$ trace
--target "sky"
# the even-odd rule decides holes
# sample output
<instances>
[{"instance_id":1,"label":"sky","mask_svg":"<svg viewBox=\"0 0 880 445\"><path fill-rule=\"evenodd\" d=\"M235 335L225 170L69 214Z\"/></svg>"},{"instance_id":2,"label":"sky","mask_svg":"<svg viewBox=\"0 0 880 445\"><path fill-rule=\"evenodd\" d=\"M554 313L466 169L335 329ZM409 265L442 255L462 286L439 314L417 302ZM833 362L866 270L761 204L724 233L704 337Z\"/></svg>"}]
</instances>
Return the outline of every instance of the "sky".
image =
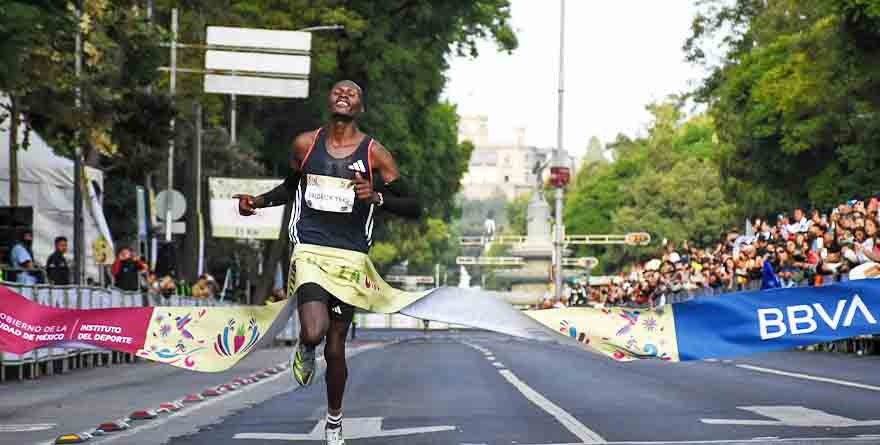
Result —
<instances>
[{"instance_id":1,"label":"sky","mask_svg":"<svg viewBox=\"0 0 880 445\"><path fill-rule=\"evenodd\" d=\"M672 94L690 90L704 76L701 69L686 62L681 48L689 33L691 21L696 12L693 0L566 0L565 46L564 147L575 156L583 153L591 136L596 134L604 144L613 140L619 132L634 136L645 130L651 119L644 106ZM489 41L481 42L477 59L455 57L451 59L445 98L458 105L459 114L481 114L489 116L490 140L494 143L512 143L516 127L525 127L527 144L545 147L556 147L559 56L559 0L512 0L512 22L520 44L512 54L500 53L495 44Z\"/></svg>"}]
</instances>

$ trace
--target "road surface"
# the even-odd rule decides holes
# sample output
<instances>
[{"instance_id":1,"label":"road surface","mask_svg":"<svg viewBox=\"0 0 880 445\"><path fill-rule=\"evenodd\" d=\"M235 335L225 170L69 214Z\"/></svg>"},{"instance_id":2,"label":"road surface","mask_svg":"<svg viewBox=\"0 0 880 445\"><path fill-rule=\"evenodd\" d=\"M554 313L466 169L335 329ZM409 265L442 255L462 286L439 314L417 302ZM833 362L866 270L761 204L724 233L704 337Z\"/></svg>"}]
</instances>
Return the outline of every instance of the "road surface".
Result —
<instances>
[{"instance_id":1,"label":"road surface","mask_svg":"<svg viewBox=\"0 0 880 445\"><path fill-rule=\"evenodd\" d=\"M726 443L880 443L880 358L798 351L761 355L732 361L619 363L566 345L548 344L475 331L447 332L359 331L358 340L350 345L350 378L345 404L345 431L351 445L440 444ZM125 417L128 413L245 376L286 361L286 350L262 350L232 371L221 374L195 374L160 365L145 364L81 371L22 384L12 383L0 386L0 444L49 443L60 433L92 430L101 422ZM285 372L223 395L189 405L180 412L144 421L131 421L129 430L94 438L89 443L200 445L320 444L325 406L324 381L305 388L294 388Z\"/></svg>"}]
</instances>

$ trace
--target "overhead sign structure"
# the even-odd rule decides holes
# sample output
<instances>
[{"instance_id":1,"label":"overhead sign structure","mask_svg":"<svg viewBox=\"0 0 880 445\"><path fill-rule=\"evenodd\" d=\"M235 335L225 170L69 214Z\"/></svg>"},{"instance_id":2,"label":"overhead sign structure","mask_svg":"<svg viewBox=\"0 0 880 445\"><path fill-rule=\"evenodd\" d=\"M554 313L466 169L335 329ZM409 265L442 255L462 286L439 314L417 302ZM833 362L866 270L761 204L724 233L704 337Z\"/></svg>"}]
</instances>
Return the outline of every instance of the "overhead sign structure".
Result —
<instances>
[{"instance_id":1,"label":"overhead sign structure","mask_svg":"<svg viewBox=\"0 0 880 445\"><path fill-rule=\"evenodd\" d=\"M525 264L524 259L520 257L473 257L461 256L456 258L456 264L461 265L471 265L494 266L521 266Z\"/></svg>"},{"instance_id":2,"label":"overhead sign structure","mask_svg":"<svg viewBox=\"0 0 880 445\"><path fill-rule=\"evenodd\" d=\"M563 237L563 245L637 245L641 246L649 244L651 240L651 235L646 232L638 232L622 235L569 235ZM460 237L460 245L465 247L480 246L484 246L487 244L524 244L528 239L528 237L515 235L502 235L493 237L477 236L464 236Z\"/></svg>"},{"instance_id":3,"label":"overhead sign structure","mask_svg":"<svg viewBox=\"0 0 880 445\"><path fill-rule=\"evenodd\" d=\"M590 269L594 268L598 265L599 261L596 257L582 257L580 258L562 258L562 265L565 267L573 267L586 268Z\"/></svg>"},{"instance_id":4,"label":"overhead sign structure","mask_svg":"<svg viewBox=\"0 0 880 445\"><path fill-rule=\"evenodd\" d=\"M255 196L266 192L282 183L283 179L251 179L212 177L209 181L209 200L212 236L218 238L254 239L277 240L283 223L284 207L280 206L258 209L255 215L245 217L238 214L238 200L232 197L237 194L249 194Z\"/></svg>"},{"instance_id":5,"label":"overhead sign structure","mask_svg":"<svg viewBox=\"0 0 880 445\"><path fill-rule=\"evenodd\" d=\"M205 73L204 84L205 92L212 93L291 98L308 98L310 66L311 33L307 32L212 26L207 29L207 39L208 50L205 56Z\"/></svg>"}]
</instances>

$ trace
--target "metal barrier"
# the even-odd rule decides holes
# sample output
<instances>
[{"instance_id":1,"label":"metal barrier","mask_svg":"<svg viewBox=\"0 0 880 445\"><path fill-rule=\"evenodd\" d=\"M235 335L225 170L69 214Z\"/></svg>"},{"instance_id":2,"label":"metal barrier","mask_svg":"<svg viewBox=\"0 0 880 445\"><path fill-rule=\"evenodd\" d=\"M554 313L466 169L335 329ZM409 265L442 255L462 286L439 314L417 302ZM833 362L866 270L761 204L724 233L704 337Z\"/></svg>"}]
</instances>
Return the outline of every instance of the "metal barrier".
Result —
<instances>
[{"instance_id":1,"label":"metal barrier","mask_svg":"<svg viewBox=\"0 0 880 445\"><path fill-rule=\"evenodd\" d=\"M48 306L62 308L93 309L116 307L135 307L169 305L178 306L216 306L224 304L212 299L200 299L175 295L168 298L157 295L103 288L74 286L24 285L18 283L0 282L0 284L9 288L37 303ZM72 369L84 368L134 362L138 360L134 355L109 350L95 349L60 348L43 348L20 355L11 353L0 352L0 382L4 382L10 374L16 374L15 378L21 381L25 378L34 379L42 375L51 375L56 372L65 373Z\"/></svg>"},{"instance_id":2,"label":"metal barrier","mask_svg":"<svg viewBox=\"0 0 880 445\"><path fill-rule=\"evenodd\" d=\"M127 291L95 287L36 285L29 285L0 281L0 285L5 286L39 304L60 308L99 309L114 307L193 306L228 306L232 303L223 303L211 298L198 298L176 295L165 297L159 294ZM132 354L100 349L54 348L43 348L20 355L0 352L0 382L4 382L12 373L17 380L32 379L56 373L65 373L73 369L135 362L140 360ZM419 329L448 329L448 325L441 323L422 324L421 320L397 314L392 315L364 313L358 312L354 321L358 327L368 328ZM292 345L298 336L297 312L294 311L284 328L273 340Z\"/></svg>"}]
</instances>

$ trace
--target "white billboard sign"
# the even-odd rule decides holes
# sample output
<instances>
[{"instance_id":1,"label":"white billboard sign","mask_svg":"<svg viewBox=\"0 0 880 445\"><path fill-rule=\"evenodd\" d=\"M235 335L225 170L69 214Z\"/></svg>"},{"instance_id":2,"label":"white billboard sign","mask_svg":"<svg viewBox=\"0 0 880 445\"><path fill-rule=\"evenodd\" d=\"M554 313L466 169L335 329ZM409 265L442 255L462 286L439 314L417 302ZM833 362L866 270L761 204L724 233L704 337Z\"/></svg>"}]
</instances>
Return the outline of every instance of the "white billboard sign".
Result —
<instances>
[{"instance_id":1,"label":"white billboard sign","mask_svg":"<svg viewBox=\"0 0 880 445\"><path fill-rule=\"evenodd\" d=\"M248 28L213 26L208 26L206 39L208 45L217 45L256 48L268 48L295 51L311 51L311 33L299 31L275 30Z\"/></svg>"},{"instance_id":2,"label":"white billboard sign","mask_svg":"<svg viewBox=\"0 0 880 445\"><path fill-rule=\"evenodd\" d=\"M247 76L219 75L207 74L204 80L204 88L207 93L229 94L272 97L293 98L303 98L308 97L309 87L309 80L293 79L267 78Z\"/></svg>"},{"instance_id":3,"label":"white billboard sign","mask_svg":"<svg viewBox=\"0 0 880 445\"><path fill-rule=\"evenodd\" d=\"M209 199L212 236L218 238L259 239L270 240L277 240L281 229L284 210L283 206L259 209L255 215L245 217L238 214L238 200L231 196L238 194L249 194L255 196L266 192L282 183L283 179L251 179L212 177L209 181Z\"/></svg>"},{"instance_id":4,"label":"white billboard sign","mask_svg":"<svg viewBox=\"0 0 880 445\"><path fill-rule=\"evenodd\" d=\"M287 74L308 75L310 71L310 56L260 53L207 50L205 64L206 69L281 74Z\"/></svg>"},{"instance_id":5,"label":"white billboard sign","mask_svg":"<svg viewBox=\"0 0 880 445\"><path fill-rule=\"evenodd\" d=\"M205 75L204 84L205 92L210 93L290 98L301 98L308 97L308 76L310 72L311 33L307 32L245 28L211 26L207 28L207 43L210 48L205 55L205 68L211 73Z\"/></svg>"}]
</instances>

